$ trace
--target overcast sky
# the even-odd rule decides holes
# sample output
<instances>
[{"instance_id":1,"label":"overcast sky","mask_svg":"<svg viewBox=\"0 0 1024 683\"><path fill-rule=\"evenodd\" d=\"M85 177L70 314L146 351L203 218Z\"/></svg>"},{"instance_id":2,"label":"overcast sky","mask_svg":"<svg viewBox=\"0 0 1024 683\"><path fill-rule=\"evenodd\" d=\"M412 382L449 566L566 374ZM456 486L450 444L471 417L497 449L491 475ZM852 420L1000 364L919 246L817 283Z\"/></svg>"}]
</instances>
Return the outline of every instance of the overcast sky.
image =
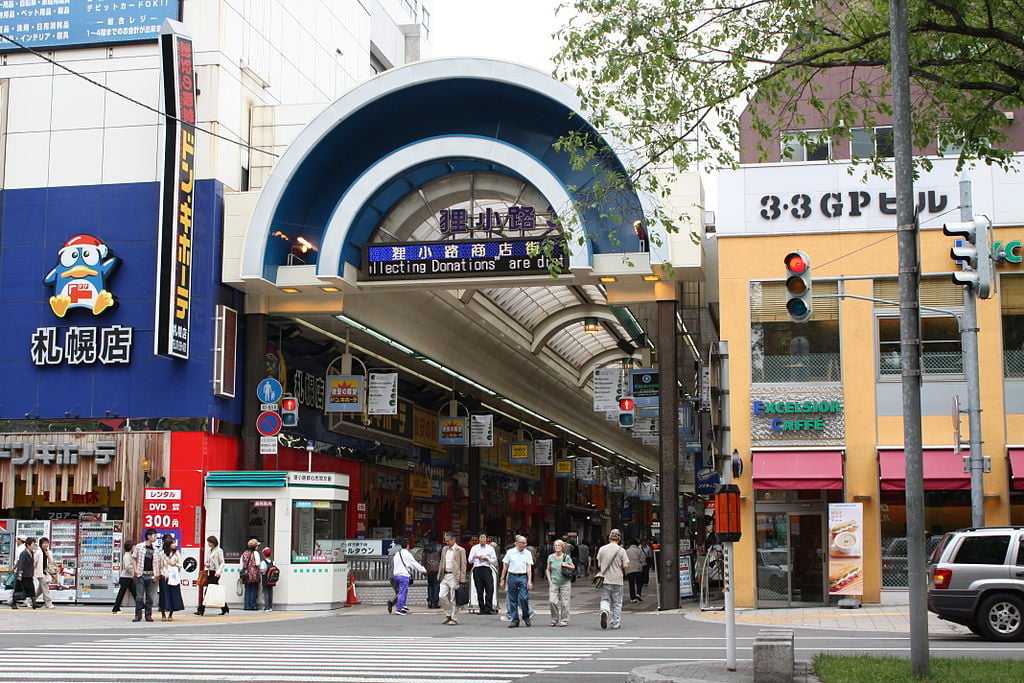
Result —
<instances>
[{"instance_id":1,"label":"overcast sky","mask_svg":"<svg viewBox=\"0 0 1024 683\"><path fill-rule=\"evenodd\" d=\"M434 0L431 34L432 54L436 57L459 56L482 56L517 62L551 73L552 68L551 57L557 49L557 42L550 37L558 28L554 10L562 0Z\"/></svg>"}]
</instances>

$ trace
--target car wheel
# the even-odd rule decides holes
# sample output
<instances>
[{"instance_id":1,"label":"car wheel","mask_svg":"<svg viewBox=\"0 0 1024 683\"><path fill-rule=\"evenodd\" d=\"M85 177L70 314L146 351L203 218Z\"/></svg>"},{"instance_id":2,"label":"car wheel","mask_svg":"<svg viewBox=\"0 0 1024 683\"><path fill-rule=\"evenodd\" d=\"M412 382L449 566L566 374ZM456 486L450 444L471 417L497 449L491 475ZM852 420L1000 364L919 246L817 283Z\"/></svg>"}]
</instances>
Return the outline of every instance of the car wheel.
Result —
<instances>
[{"instance_id":1,"label":"car wheel","mask_svg":"<svg viewBox=\"0 0 1024 683\"><path fill-rule=\"evenodd\" d=\"M985 599L980 605L976 622L982 636L988 639L1000 641L1011 641L1020 640L1024 635L1024 601L1014 595L1006 594L996 594Z\"/></svg>"},{"instance_id":2,"label":"car wheel","mask_svg":"<svg viewBox=\"0 0 1024 683\"><path fill-rule=\"evenodd\" d=\"M974 634L983 637L987 635L975 624L966 624L965 626Z\"/></svg>"}]
</instances>

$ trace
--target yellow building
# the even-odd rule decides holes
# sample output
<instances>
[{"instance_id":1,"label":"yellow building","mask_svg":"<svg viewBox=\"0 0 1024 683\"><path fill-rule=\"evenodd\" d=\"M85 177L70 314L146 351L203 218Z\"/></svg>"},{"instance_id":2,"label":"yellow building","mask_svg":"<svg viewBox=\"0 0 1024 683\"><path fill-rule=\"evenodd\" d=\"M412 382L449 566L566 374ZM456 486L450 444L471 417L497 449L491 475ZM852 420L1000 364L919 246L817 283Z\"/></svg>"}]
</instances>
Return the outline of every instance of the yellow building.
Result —
<instances>
[{"instance_id":1,"label":"yellow building","mask_svg":"<svg viewBox=\"0 0 1024 683\"><path fill-rule=\"evenodd\" d=\"M903 455L903 421L898 306L851 298L820 298L827 294L889 300L899 299L893 181L848 173L849 163L803 161L748 165L720 177L717 243L721 338L730 344L731 437L745 464L739 483L745 533L736 547L737 605L829 604L829 556L861 563L863 602L905 602L907 579ZM967 392L957 315L963 311L963 288L951 282L953 238L943 235L942 223L960 220L959 178L952 160L937 159L933 169L918 178L920 237L922 330L922 420L926 527L931 550L942 532L971 525L970 475L963 471L962 455L953 451L952 397L966 410ZM1024 179L988 167L971 172L974 212L992 219L994 245L1008 260L997 267L998 285L991 298L978 302L983 455L991 459L991 471L984 474L985 524L1024 523L1024 497L1015 488L1024 488L1024 284L1020 242L1024 235ZM812 274L813 316L805 323L792 323L785 310L784 257L796 249L808 255ZM863 518L860 545L837 549L828 520L830 503L861 503ZM966 414L961 420L963 442L969 439Z\"/></svg>"}]
</instances>

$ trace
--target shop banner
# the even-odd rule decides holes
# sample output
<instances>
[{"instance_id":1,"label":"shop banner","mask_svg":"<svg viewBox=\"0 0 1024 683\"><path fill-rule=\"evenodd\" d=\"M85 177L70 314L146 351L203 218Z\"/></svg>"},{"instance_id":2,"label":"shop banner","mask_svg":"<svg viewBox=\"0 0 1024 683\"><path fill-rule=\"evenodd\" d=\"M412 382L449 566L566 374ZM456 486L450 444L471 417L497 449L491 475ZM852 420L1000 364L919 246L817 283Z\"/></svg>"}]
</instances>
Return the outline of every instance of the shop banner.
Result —
<instances>
[{"instance_id":1,"label":"shop banner","mask_svg":"<svg viewBox=\"0 0 1024 683\"><path fill-rule=\"evenodd\" d=\"M364 377L357 375L327 375L326 382L325 412L352 412L357 413L362 412L364 403L363 396Z\"/></svg>"},{"instance_id":2,"label":"shop banner","mask_svg":"<svg viewBox=\"0 0 1024 683\"><path fill-rule=\"evenodd\" d=\"M593 459L587 455L582 457L577 457L575 461L575 473L577 478L584 483L590 484L595 482L597 477L596 470L593 464Z\"/></svg>"},{"instance_id":3,"label":"shop banner","mask_svg":"<svg viewBox=\"0 0 1024 683\"><path fill-rule=\"evenodd\" d=\"M862 557L863 537L863 505L859 503L838 503L829 505L829 595L863 595L863 561Z\"/></svg>"},{"instance_id":4,"label":"shop banner","mask_svg":"<svg viewBox=\"0 0 1024 683\"><path fill-rule=\"evenodd\" d=\"M659 371L655 369L640 369L629 371L629 383L630 395L634 398L636 407L655 406L659 405Z\"/></svg>"},{"instance_id":5,"label":"shop banner","mask_svg":"<svg viewBox=\"0 0 1024 683\"><path fill-rule=\"evenodd\" d=\"M624 489L623 482L621 475L614 475L616 476L609 475L608 484L610 492L615 493L622 493Z\"/></svg>"},{"instance_id":6,"label":"shop banner","mask_svg":"<svg viewBox=\"0 0 1024 683\"><path fill-rule=\"evenodd\" d=\"M409 492L412 497L428 498L432 498L432 491L431 480L429 476L412 473L409 476Z\"/></svg>"},{"instance_id":7,"label":"shop banner","mask_svg":"<svg viewBox=\"0 0 1024 683\"><path fill-rule=\"evenodd\" d=\"M635 497L639 495L639 481L637 476L625 477L625 492L626 497Z\"/></svg>"},{"instance_id":8,"label":"shop banner","mask_svg":"<svg viewBox=\"0 0 1024 683\"><path fill-rule=\"evenodd\" d=\"M493 414L473 414L470 418L471 426L470 441L470 445L476 447L494 447Z\"/></svg>"},{"instance_id":9,"label":"shop banner","mask_svg":"<svg viewBox=\"0 0 1024 683\"><path fill-rule=\"evenodd\" d=\"M534 440L534 464L540 466L549 466L553 464L553 440L549 439Z\"/></svg>"},{"instance_id":10,"label":"shop banner","mask_svg":"<svg viewBox=\"0 0 1024 683\"><path fill-rule=\"evenodd\" d=\"M438 419L438 443L445 446L454 445L467 445L466 421L466 417L442 417Z\"/></svg>"},{"instance_id":11,"label":"shop banner","mask_svg":"<svg viewBox=\"0 0 1024 683\"><path fill-rule=\"evenodd\" d=\"M511 442L509 448L509 462L513 464L532 464L532 442Z\"/></svg>"},{"instance_id":12,"label":"shop banner","mask_svg":"<svg viewBox=\"0 0 1024 683\"><path fill-rule=\"evenodd\" d=\"M593 411L618 411L618 402L621 392L621 377L622 373L619 368L600 368L593 371Z\"/></svg>"},{"instance_id":13,"label":"shop banner","mask_svg":"<svg viewBox=\"0 0 1024 683\"><path fill-rule=\"evenodd\" d=\"M574 469L573 460L567 459L560 459L555 462L554 478L572 478Z\"/></svg>"},{"instance_id":14,"label":"shop banner","mask_svg":"<svg viewBox=\"0 0 1024 683\"><path fill-rule=\"evenodd\" d=\"M398 372L376 372L370 371L368 375L367 384L367 414L372 415L398 415Z\"/></svg>"},{"instance_id":15,"label":"shop banner","mask_svg":"<svg viewBox=\"0 0 1024 683\"><path fill-rule=\"evenodd\" d=\"M653 500L655 486L654 482L641 482L639 490L639 497L641 501L649 501Z\"/></svg>"}]
</instances>

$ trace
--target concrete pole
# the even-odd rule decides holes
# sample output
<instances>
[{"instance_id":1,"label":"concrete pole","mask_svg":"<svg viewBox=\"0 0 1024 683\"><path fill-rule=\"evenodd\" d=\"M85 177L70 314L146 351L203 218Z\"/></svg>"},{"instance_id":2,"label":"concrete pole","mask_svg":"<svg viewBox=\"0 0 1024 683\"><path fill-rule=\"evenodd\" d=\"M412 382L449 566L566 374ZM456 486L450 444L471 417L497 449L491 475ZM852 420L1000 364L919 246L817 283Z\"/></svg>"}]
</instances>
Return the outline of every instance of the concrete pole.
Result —
<instances>
[{"instance_id":1,"label":"concrete pole","mask_svg":"<svg viewBox=\"0 0 1024 683\"><path fill-rule=\"evenodd\" d=\"M727 341L719 341L718 345L719 367L719 390L721 398L719 414L721 428L721 445L723 458L721 476L722 486L732 484L732 469L731 418L729 386L729 354ZM736 671L735 599L733 575L733 542L724 542L723 547L723 571L726 649L726 668L730 671Z\"/></svg>"},{"instance_id":2,"label":"concrete pole","mask_svg":"<svg viewBox=\"0 0 1024 683\"><path fill-rule=\"evenodd\" d=\"M977 309L977 297L973 288L965 285L963 294L964 304L964 312L961 333L965 375L967 380L967 409L969 422L971 509L972 526L981 528L985 524L983 478L983 462L981 426L980 384ZM960 177L960 211L962 221L973 221L973 215L971 182L966 172ZM979 254L977 258L988 258L987 254Z\"/></svg>"},{"instance_id":3,"label":"concrete pole","mask_svg":"<svg viewBox=\"0 0 1024 683\"><path fill-rule=\"evenodd\" d=\"M894 140L894 171L897 202L897 222L902 376L903 422L904 429L906 520L911 644L910 660L913 674L921 679L929 673L927 602L927 572L925 552L921 406L921 361L918 232L915 211L913 177L907 7L906 0L889 0L890 15L891 69L893 86Z\"/></svg>"},{"instance_id":4,"label":"concrete pole","mask_svg":"<svg viewBox=\"0 0 1024 683\"><path fill-rule=\"evenodd\" d=\"M678 296L676 284L672 282L672 288L657 300L658 327L659 407L661 544L659 575L659 610L678 609L680 605L678 559L679 554L678 415L679 404L676 317Z\"/></svg>"}]
</instances>

